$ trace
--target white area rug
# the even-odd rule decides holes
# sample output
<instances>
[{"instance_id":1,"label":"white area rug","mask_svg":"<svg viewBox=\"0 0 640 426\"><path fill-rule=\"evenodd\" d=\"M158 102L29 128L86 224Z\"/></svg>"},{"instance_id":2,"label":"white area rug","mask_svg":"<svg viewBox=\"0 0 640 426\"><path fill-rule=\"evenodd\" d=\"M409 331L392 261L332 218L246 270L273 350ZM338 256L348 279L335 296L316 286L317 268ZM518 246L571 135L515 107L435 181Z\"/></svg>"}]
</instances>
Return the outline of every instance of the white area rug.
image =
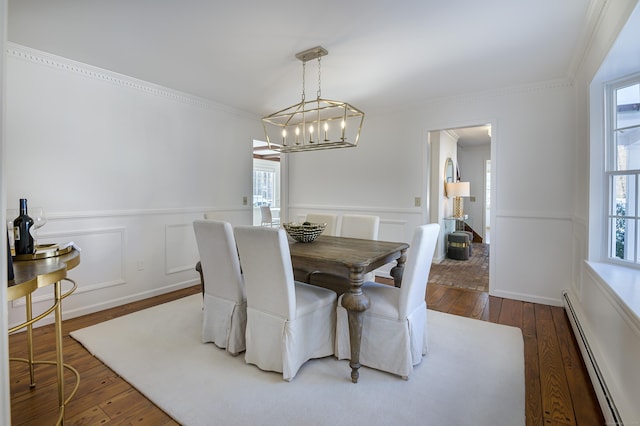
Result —
<instances>
[{"instance_id":1,"label":"white area rug","mask_svg":"<svg viewBox=\"0 0 640 426\"><path fill-rule=\"evenodd\" d=\"M525 423L525 399L523 341L520 329L429 311L430 350L407 380L362 366L358 384L351 383L348 362L329 357L307 362L291 382L284 382L280 374L262 371L244 362L244 355L233 357L213 345L200 343L202 296L194 295L73 332L71 336L180 423L184 425L361 425L521 425Z\"/></svg>"}]
</instances>

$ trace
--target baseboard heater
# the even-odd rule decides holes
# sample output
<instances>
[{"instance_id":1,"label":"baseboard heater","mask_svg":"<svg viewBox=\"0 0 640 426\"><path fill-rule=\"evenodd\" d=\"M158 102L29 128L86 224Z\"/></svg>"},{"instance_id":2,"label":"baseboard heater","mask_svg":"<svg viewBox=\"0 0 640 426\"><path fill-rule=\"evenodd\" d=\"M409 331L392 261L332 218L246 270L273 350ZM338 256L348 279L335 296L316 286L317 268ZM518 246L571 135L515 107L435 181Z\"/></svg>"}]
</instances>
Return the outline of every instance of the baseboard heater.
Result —
<instances>
[{"instance_id":1,"label":"baseboard heater","mask_svg":"<svg viewBox=\"0 0 640 426\"><path fill-rule=\"evenodd\" d=\"M564 291L563 296L565 304L565 310L572 326L582 353L583 358L588 370L602 409L607 425L618 425L622 426L623 422L610 392L593 353L591 349L579 319L571 302L568 292Z\"/></svg>"}]
</instances>

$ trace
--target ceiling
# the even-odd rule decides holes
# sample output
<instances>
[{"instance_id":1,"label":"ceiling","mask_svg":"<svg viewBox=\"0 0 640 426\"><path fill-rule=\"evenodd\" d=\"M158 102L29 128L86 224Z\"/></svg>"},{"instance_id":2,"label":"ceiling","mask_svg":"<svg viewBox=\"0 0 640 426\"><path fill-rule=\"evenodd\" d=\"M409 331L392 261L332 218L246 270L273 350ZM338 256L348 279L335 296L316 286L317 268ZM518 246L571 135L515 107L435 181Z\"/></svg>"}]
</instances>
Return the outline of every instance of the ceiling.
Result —
<instances>
[{"instance_id":1,"label":"ceiling","mask_svg":"<svg viewBox=\"0 0 640 426\"><path fill-rule=\"evenodd\" d=\"M347 101L365 112L412 106L431 99L569 78L581 54L591 27L593 4L603 0L402 0L328 0L310 3L297 0L248 1L163 0L8 0L8 35L9 41L212 100L260 116L300 102L303 69L294 54L320 44L330 52L321 60L322 97ZM307 63L307 99L316 96L318 78L317 62Z\"/></svg>"},{"instance_id":2,"label":"ceiling","mask_svg":"<svg viewBox=\"0 0 640 426\"><path fill-rule=\"evenodd\" d=\"M491 125L483 125L481 126L477 126L461 128L449 129L458 137L457 142L459 146L467 147L471 146L484 145L490 144L491 140Z\"/></svg>"}]
</instances>

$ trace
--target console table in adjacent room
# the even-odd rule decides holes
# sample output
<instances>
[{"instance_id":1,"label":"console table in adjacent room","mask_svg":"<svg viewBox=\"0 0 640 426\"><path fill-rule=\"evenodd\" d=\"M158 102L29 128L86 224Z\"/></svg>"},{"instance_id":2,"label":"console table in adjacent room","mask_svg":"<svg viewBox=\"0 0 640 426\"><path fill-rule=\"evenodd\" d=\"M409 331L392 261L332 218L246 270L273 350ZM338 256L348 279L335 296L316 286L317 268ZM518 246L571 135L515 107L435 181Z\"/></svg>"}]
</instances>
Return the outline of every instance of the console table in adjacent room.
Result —
<instances>
[{"instance_id":1,"label":"console table in adjacent room","mask_svg":"<svg viewBox=\"0 0 640 426\"><path fill-rule=\"evenodd\" d=\"M14 279L8 282L7 297L10 302L24 297L26 313L25 321L9 329L9 334L25 328L27 333L27 358L10 358L10 361L19 361L28 364L30 376L30 387L35 387L34 366L38 364L56 365L59 413L56 424L64 424L64 407L75 394L79 385L79 374L77 370L63 361L62 332L62 300L75 291L77 286L75 282L67 277L67 272L80 264L80 252L72 246L61 248L55 248L31 255L22 255L14 256L13 260ZM48 361L34 360L33 347L33 324L43 319L51 313L54 313L56 352L56 361ZM37 289L52 286L53 292L53 304L42 313L34 317L32 296ZM75 376L75 386L65 399L64 382L64 368L71 371ZM63 293L62 281L70 282L73 286Z\"/></svg>"},{"instance_id":2,"label":"console table in adjacent room","mask_svg":"<svg viewBox=\"0 0 640 426\"><path fill-rule=\"evenodd\" d=\"M444 218L445 222L445 235L452 232L459 231L465 231L465 224L471 227L473 226L473 222L472 218L467 215L460 217L455 217L453 216Z\"/></svg>"}]
</instances>

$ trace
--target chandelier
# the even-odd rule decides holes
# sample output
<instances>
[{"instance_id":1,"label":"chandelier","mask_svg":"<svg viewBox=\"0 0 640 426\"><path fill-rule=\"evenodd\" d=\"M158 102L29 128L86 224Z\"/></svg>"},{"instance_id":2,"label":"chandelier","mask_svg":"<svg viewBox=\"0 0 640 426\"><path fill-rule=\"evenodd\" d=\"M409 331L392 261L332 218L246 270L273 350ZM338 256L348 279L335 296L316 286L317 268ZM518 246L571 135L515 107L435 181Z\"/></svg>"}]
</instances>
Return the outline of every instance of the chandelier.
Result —
<instances>
[{"instance_id":1,"label":"chandelier","mask_svg":"<svg viewBox=\"0 0 640 426\"><path fill-rule=\"evenodd\" d=\"M302 98L301 102L262 118L266 139L270 149L284 153L338 148L353 147L357 146L364 117L364 113L346 102L323 99L321 95L321 57L327 55L328 51L320 46L295 54L296 58L302 61ZM317 96L315 100L305 101L305 80L306 62L317 58L318 68L318 85Z\"/></svg>"}]
</instances>

